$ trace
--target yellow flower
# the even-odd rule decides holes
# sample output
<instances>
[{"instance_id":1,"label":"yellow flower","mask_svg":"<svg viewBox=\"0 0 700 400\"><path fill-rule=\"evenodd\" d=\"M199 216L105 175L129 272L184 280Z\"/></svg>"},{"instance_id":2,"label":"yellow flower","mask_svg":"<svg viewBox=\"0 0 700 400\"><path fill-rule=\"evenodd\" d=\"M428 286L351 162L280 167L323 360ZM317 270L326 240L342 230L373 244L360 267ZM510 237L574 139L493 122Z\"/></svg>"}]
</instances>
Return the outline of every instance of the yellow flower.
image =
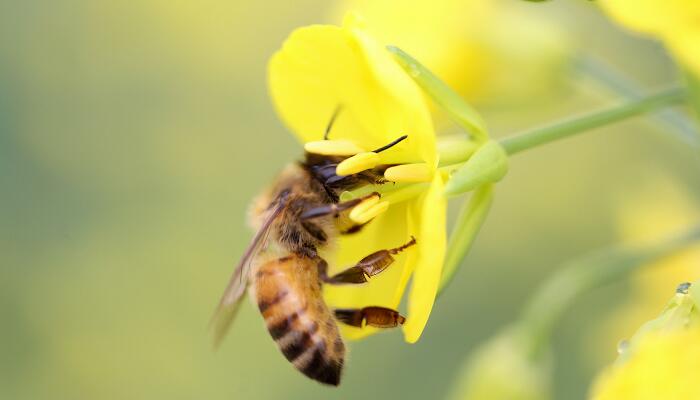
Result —
<instances>
[{"instance_id":1,"label":"yellow flower","mask_svg":"<svg viewBox=\"0 0 700 400\"><path fill-rule=\"evenodd\" d=\"M511 1L501 2L494 0L436 0L432 1L412 0L402 1L399 7L393 0L343 0L330 12L335 20L349 11L361 12L372 26L372 32L385 43L397 46L411 54L433 71L451 87L471 102L488 100L501 101L525 94L531 96L541 90L552 86L557 70L562 70L568 46L565 32L548 18L542 18L539 11L528 5L521 5Z\"/></svg>"},{"instance_id":2,"label":"yellow flower","mask_svg":"<svg viewBox=\"0 0 700 400\"><path fill-rule=\"evenodd\" d=\"M620 24L632 30L650 35L662 40L679 61L695 74L700 76L700 3L696 0L600 0L599 3L608 14Z\"/></svg>"},{"instance_id":3,"label":"yellow flower","mask_svg":"<svg viewBox=\"0 0 700 400\"><path fill-rule=\"evenodd\" d=\"M390 54L367 33L357 17L349 16L342 27L323 25L305 27L294 31L269 63L269 83L272 99L281 118L309 151L339 152L350 157L338 166L337 173L353 173L381 164L399 164L385 173L393 179L414 183L385 196L380 200L389 204L388 209L374 209L379 215L358 234L340 237L335 250L324 255L330 264L330 274L353 265L363 257L377 250L397 247L415 236L418 244L399 254L392 266L363 285L326 286L324 294L329 306L339 308L373 306L398 308L409 278L413 275L406 322L403 327L406 341L415 342L420 337L431 310L440 278L446 244L446 200L443 194L444 179L437 171L438 158L435 135L429 111L420 89L392 58ZM348 338L360 338L376 331L372 328L344 327ZM369 151L389 143L406 134L408 138L387 151L376 154ZM340 107L328 141L323 141L324 132L331 116Z\"/></svg>"},{"instance_id":4,"label":"yellow flower","mask_svg":"<svg viewBox=\"0 0 700 400\"><path fill-rule=\"evenodd\" d=\"M594 386L593 393L593 400L625 400L692 399L700 399L700 388L697 384L697 380L700 369L700 327L689 330L663 334L655 334L648 337L640 344L634 356L623 366L614 365L605 370Z\"/></svg>"},{"instance_id":5,"label":"yellow flower","mask_svg":"<svg viewBox=\"0 0 700 400\"><path fill-rule=\"evenodd\" d=\"M700 387L696 384L700 367L700 325L698 325L698 305L695 298L697 293L690 294L681 292L675 298L660 317L645 324L632 339L616 363L603 371L594 384L592 394L594 400L696 399L700 397Z\"/></svg>"}]
</instances>

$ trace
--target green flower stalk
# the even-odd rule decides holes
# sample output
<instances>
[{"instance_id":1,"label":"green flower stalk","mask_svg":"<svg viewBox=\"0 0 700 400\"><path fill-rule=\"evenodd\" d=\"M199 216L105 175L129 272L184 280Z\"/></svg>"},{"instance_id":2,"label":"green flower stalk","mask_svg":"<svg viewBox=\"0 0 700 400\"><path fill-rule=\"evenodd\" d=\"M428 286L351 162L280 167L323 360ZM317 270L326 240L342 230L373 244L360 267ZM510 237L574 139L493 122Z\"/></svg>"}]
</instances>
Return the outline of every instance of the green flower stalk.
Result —
<instances>
[{"instance_id":1,"label":"green flower stalk","mask_svg":"<svg viewBox=\"0 0 700 400\"><path fill-rule=\"evenodd\" d=\"M671 87L641 98L629 101L625 103L557 122L550 125L505 138L501 142L506 151L510 155L580 133L611 124L634 116L639 115L670 105L681 103L687 99L687 93L684 88L676 87Z\"/></svg>"},{"instance_id":2,"label":"green flower stalk","mask_svg":"<svg viewBox=\"0 0 700 400\"><path fill-rule=\"evenodd\" d=\"M592 82L609 92L624 99L637 99L643 96L644 91L640 89L639 83L626 76L604 61L598 58L589 56L578 59L575 65L578 72L585 78L587 83ZM680 110L667 108L650 114L650 119L662 130L676 135L678 139L692 146L700 147L700 132L693 118ZM688 85L692 99L691 76L688 76Z\"/></svg>"}]
</instances>

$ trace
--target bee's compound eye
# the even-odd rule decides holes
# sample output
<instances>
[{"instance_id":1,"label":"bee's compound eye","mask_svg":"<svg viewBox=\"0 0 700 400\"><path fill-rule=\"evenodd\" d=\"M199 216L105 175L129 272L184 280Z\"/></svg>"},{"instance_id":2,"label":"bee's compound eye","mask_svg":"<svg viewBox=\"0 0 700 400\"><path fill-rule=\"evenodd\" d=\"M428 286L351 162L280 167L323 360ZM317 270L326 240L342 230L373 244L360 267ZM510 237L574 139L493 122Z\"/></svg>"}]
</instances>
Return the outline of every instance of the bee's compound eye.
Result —
<instances>
[{"instance_id":1,"label":"bee's compound eye","mask_svg":"<svg viewBox=\"0 0 700 400\"><path fill-rule=\"evenodd\" d=\"M328 156L351 156L365 152L365 149L358 146L352 141L343 139L337 140L327 140L307 142L304 146L305 151L309 153Z\"/></svg>"}]
</instances>

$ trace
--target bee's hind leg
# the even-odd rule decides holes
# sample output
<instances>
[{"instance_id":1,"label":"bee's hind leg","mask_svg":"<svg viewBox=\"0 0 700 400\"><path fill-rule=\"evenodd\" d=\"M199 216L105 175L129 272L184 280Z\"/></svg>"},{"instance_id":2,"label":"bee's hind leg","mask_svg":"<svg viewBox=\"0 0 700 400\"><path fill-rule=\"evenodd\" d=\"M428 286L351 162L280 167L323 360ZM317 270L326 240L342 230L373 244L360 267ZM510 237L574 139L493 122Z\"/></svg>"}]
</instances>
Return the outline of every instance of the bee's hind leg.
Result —
<instances>
[{"instance_id":1,"label":"bee's hind leg","mask_svg":"<svg viewBox=\"0 0 700 400\"><path fill-rule=\"evenodd\" d=\"M335 309L334 313L337 320L345 324L356 327L370 326L380 328L393 328L403 324L406 319L397 311L389 308L372 306L359 309Z\"/></svg>"},{"instance_id":2,"label":"bee's hind leg","mask_svg":"<svg viewBox=\"0 0 700 400\"><path fill-rule=\"evenodd\" d=\"M392 249L386 249L380 250L369 255L360 260L356 265L330 277L327 274L327 264L324 260L319 263L319 273L321 278L325 283L334 284L358 284L367 282L369 277L379 274L391 265L395 259L392 256L397 254L409 247L415 245L416 239L411 236L411 240L403 245Z\"/></svg>"}]
</instances>

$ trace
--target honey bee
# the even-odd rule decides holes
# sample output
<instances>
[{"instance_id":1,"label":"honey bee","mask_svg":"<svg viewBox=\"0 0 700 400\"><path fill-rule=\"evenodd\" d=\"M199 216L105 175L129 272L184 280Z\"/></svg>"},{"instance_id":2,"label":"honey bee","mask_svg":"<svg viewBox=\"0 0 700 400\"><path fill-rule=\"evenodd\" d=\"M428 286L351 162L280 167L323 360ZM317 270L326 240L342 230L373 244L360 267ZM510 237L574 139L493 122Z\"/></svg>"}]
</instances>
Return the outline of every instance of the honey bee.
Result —
<instances>
[{"instance_id":1,"label":"honey bee","mask_svg":"<svg viewBox=\"0 0 700 400\"><path fill-rule=\"evenodd\" d=\"M275 183L254 200L251 210L251 224L258 230L235 270L212 319L215 345L218 345L229 328L247 288L251 297L255 300L271 336L289 362L308 377L324 384L337 386L340 382L345 355L345 346L339 332L337 322L357 327L370 326L382 328L398 327L406 320L397 310L376 306L353 309L330 309L322 298L322 284L359 284L367 282L369 277L379 274L393 262L393 256L416 243L414 238L394 248L377 251L363 258L355 265L333 276L327 276L328 265L318 252L339 236L358 232L363 225L353 224L348 217L349 211L367 198L380 195L376 193L341 203L339 193L366 185L384 184L383 173L388 166L381 166L352 175L340 176L336 175L336 165L347 157L319 155L307 152L303 161L289 166L280 174ZM374 152L386 151L407 137L403 136ZM325 140L337 114L337 109L326 130Z\"/></svg>"}]
</instances>

